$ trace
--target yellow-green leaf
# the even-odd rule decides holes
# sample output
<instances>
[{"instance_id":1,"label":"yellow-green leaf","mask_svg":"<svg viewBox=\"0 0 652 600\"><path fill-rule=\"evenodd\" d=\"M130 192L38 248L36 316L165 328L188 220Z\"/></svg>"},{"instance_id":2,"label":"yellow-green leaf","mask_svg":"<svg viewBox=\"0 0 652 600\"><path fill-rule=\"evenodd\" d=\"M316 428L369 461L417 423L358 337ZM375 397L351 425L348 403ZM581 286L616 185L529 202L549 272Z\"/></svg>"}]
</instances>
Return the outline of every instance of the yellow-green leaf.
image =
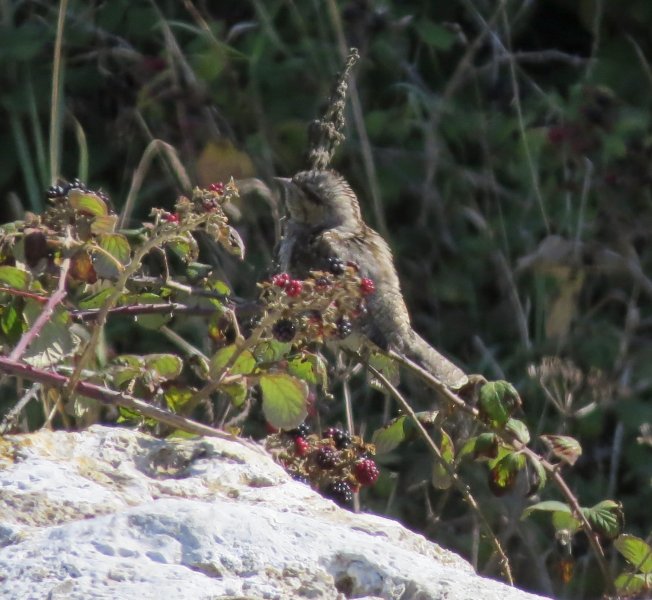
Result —
<instances>
[{"instance_id":1,"label":"yellow-green leaf","mask_svg":"<svg viewBox=\"0 0 652 600\"><path fill-rule=\"evenodd\" d=\"M28 289L31 280L31 276L29 272L20 269L16 267L4 265L6 266L0 266L0 285L4 285L16 289L24 290Z\"/></svg>"},{"instance_id":2,"label":"yellow-green leaf","mask_svg":"<svg viewBox=\"0 0 652 600\"><path fill-rule=\"evenodd\" d=\"M622 505L618 502L611 500L605 500L589 508L582 508L582 512L593 528L603 535L609 538L615 538L620 532L624 523L624 515Z\"/></svg>"},{"instance_id":3,"label":"yellow-green leaf","mask_svg":"<svg viewBox=\"0 0 652 600\"><path fill-rule=\"evenodd\" d=\"M614 584L618 592L629 597L643 597L639 594L644 591L647 592L652 589L652 574L632 573L623 572L615 579Z\"/></svg>"},{"instance_id":4,"label":"yellow-green leaf","mask_svg":"<svg viewBox=\"0 0 652 600\"><path fill-rule=\"evenodd\" d=\"M116 233L108 233L100 236L98 244L114 258L123 265L127 265L130 261L130 255L131 251L129 243L127 239L124 235Z\"/></svg>"},{"instance_id":5,"label":"yellow-green leaf","mask_svg":"<svg viewBox=\"0 0 652 600\"><path fill-rule=\"evenodd\" d=\"M256 360L252 353L248 350L240 351L234 343L217 351L211 359L210 368L210 373L212 377L218 376L224 369L227 365L231 364L229 371L232 374L251 374L256 365ZM237 351L239 353L231 365L232 358Z\"/></svg>"},{"instance_id":6,"label":"yellow-green leaf","mask_svg":"<svg viewBox=\"0 0 652 600\"><path fill-rule=\"evenodd\" d=\"M455 456L454 444L448 433L442 429L442 436L440 450L442 460L436 460L433 466L431 480L433 487L443 490L448 489L452 483L452 478L449 472L452 467ZM450 466L447 469L445 465Z\"/></svg>"},{"instance_id":7,"label":"yellow-green leaf","mask_svg":"<svg viewBox=\"0 0 652 600\"><path fill-rule=\"evenodd\" d=\"M614 546L618 552L620 552L627 561L641 573L652 574L652 547L642 539L632 535L624 534L618 537L614 542Z\"/></svg>"},{"instance_id":8,"label":"yellow-green leaf","mask_svg":"<svg viewBox=\"0 0 652 600\"><path fill-rule=\"evenodd\" d=\"M109 212L106 204L96 193L85 191L78 189L72 189L68 194L68 199L72 207L79 212L93 216L105 216L109 214Z\"/></svg>"},{"instance_id":9,"label":"yellow-green leaf","mask_svg":"<svg viewBox=\"0 0 652 600\"><path fill-rule=\"evenodd\" d=\"M151 354L143 357L147 368L156 371L161 378L168 380L173 379L179 376L183 367L183 362L180 357L172 354Z\"/></svg>"},{"instance_id":10,"label":"yellow-green leaf","mask_svg":"<svg viewBox=\"0 0 652 600\"><path fill-rule=\"evenodd\" d=\"M286 373L269 373L261 376L259 382L263 397L262 408L266 419L272 426L283 429L291 429L296 427L304 421L307 414L307 406L308 388L306 383Z\"/></svg>"},{"instance_id":11,"label":"yellow-green leaf","mask_svg":"<svg viewBox=\"0 0 652 600\"><path fill-rule=\"evenodd\" d=\"M387 425L378 429L373 433L372 442L375 445L377 454L381 454L389 452L393 450L405 440L406 436L406 427L407 417L403 415L394 419Z\"/></svg>"}]
</instances>

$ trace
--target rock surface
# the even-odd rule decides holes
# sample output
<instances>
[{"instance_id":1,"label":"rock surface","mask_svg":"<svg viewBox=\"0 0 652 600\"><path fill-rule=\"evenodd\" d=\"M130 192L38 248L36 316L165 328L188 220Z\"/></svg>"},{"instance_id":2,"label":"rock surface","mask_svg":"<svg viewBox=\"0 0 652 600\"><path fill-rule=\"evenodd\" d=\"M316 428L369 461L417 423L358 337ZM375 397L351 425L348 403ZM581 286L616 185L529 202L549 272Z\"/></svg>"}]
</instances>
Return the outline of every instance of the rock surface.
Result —
<instances>
[{"instance_id":1,"label":"rock surface","mask_svg":"<svg viewBox=\"0 0 652 600\"><path fill-rule=\"evenodd\" d=\"M129 430L96 426L82 433L46 432L0 438L0 599L117 600L247 598L360 598L524 600L537 597L475 575L468 562L387 519L344 511L303 484L292 481L264 452L237 442L211 439L172 442L158 440Z\"/></svg>"}]
</instances>

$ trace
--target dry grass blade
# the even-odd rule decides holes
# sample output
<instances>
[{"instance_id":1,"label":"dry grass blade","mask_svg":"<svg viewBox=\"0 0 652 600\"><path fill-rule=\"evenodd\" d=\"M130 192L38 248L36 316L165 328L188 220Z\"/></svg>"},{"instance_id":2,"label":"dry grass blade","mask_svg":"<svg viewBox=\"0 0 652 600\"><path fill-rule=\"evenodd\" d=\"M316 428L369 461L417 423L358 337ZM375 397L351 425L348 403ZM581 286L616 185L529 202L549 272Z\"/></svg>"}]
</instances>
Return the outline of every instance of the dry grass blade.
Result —
<instances>
[{"instance_id":1,"label":"dry grass blade","mask_svg":"<svg viewBox=\"0 0 652 600\"><path fill-rule=\"evenodd\" d=\"M51 107L49 151L50 163L50 179L52 184L56 183L60 175L62 140L63 106L62 92L63 88L64 66L62 49L65 20L67 10L68 0L60 0L53 60Z\"/></svg>"},{"instance_id":2,"label":"dry grass blade","mask_svg":"<svg viewBox=\"0 0 652 600\"><path fill-rule=\"evenodd\" d=\"M181 188L185 192L189 192L192 188L191 181L185 168L181 162L175 149L169 144L156 138L149 143L142 156L139 164L132 177L132 182L119 221L119 227L123 227L128 223L135 204L135 199L143 184L146 175L150 167L153 158L156 154L160 154L168 161L171 172L176 176Z\"/></svg>"}]
</instances>

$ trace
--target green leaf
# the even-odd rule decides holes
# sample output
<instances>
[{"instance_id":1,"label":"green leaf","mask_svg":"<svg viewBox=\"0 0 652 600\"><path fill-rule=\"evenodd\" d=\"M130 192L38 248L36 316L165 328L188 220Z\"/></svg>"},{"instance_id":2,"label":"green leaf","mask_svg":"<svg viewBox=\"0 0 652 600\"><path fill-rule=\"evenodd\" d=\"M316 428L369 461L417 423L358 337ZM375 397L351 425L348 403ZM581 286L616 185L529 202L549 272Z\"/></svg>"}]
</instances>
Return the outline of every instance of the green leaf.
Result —
<instances>
[{"instance_id":1,"label":"green leaf","mask_svg":"<svg viewBox=\"0 0 652 600\"><path fill-rule=\"evenodd\" d=\"M552 524L556 532L567 531L573 534L581 529L581 523L575 516L569 513L555 512L552 515Z\"/></svg>"},{"instance_id":2,"label":"green leaf","mask_svg":"<svg viewBox=\"0 0 652 600\"><path fill-rule=\"evenodd\" d=\"M131 253L131 249L128 240L124 235L116 233L108 233L100 236L99 239L99 246L109 253L114 258L123 265L127 265L130 261Z\"/></svg>"},{"instance_id":3,"label":"green leaf","mask_svg":"<svg viewBox=\"0 0 652 600\"><path fill-rule=\"evenodd\" d=\"M137 412L119 405L118 409L119 415L117 419L117 423L138 423L142 421L142 416Z\"/></svg>"},{"instance_id":4,"label":"green leaf","mask_svg":"<svg viewBox=\"0 0 652 600\"><path fill-rule=\"evenodd\" d=\"M266 419L272 426L283 429L291 429L296 427L304 421L307 414L307 406L308 388L306 383L285 373L263 374L259 380L263 400L262 407Z\"/></svg>"},{"instance_id":5,"label":"green leaf","mask_svg":"<svg viewBox=\"0 0 652 600\"><path fill-rule=\"evenodd\" d=\"M72 208L82 213L92 216L105 216L109 214L109 212L106 204L96 193L85 191L78 189L73 189L68 192L68 199Z\"/></svg>"},{"instance_id":6,"label":"green leaf","mask_svg":"<svg viewBox=\"0 0 652 600\"><path fill-rule=\"evenodd\" d=\"M582 512L593 528L602 535L608 538L614 538L618 536L624 524L624 515L621 503L610 500L605 500L589 508L582 508Z\"/></svg>"},{"instance_id":7,"label":"green leaf","mask_svg":"<svg viewBox=\"0 0 652 600\"><path fill-rule=\"evenodd\" d=\"M319 384L323 387L327 387L327 371L326 366L322 358L315 354L307 352L296 356L288 360L288 372L293 375L311 384L315 385Z\"/></svg>"},{"instance_id":8,"label":"green leaf","mask_svg":"<svg viewBox=\"0 0 652 600\"><path fill-rule=\"evenodd\" d=\"M492 427L501 428L506 425L512 413L520 402L517 390L507 381L496 381L485 384L480 390L479 397L480 412L482 416Z\"/></svg>"},{"instance_id":9,"label":"green leaf","mask_svg":"<svg viewBox=\"0 0 652 600\"><path fill-rule=\"evenodd\" d=\"M29 272L20 269L16 267L3 265L5 266L0 266L0 284L12 288L22 290L27 290L31 281L31 276Z\"/></svg>"},{"instance_id":10,"label":"green leaf","mask_svg":"<svg viewBox=\"0 0 652 600\"><path fill-rule=\"evenodd\" d=\"M494 464L490 469L489 478L488 482L491 489L495 495L500 496L511 490L514 486L516 481L516 477L519 471L524 468L526 461L525 457L521 454L510 452Z\"/></svg>"},{"instance_id":11,"label":"green leaf","mask_svg":"<svg viewBox=\"0 0 652 600\"><path fill-rule=\"evenodd\" d=\"M546 445L553 455L572 466L582 454L582 449L580 443L573 437L561 435L541 435L540 438Z\"/></svg>"},{"instance_id":12,"label":"green leaf","mask_svg":"<svg viewBox=\"0 0 652 600\"><path fill-rule=\"evenodd\" d=\"M403 442L406 438L406 428L407 416L403 415L394 419L387 425L378 429L373 433L372 442L375 445L377 454L381 454L390 452Z\"/></svg>"},{"instance_id":13,"label":"green leaf","mask_svg":"<svg viewBox=\"0 0 652 600\"><path fill-rule=\"evenodd\" d=\"M218 294L226 296L230 296L232 292L230 288L224 281L218 280L214 280L209 283L209 289Z\"/></svg>"},{"instance_id":14,"label":"green leaf","mask_svg":"<svg viewBox=\"0 0 652 600\"><path fill-rule=\"evenodd\" d=\"M78 307L81 309L93 309L100 308L105 302L108 298L113 292L113 288L104 288L104 289L86 296L81 299L78 303Z\"/></svg>"},{"instance_id":15,"label":"green leaf","mask_svg":"<svg viewBox=\"0 0 652 600\"><path fill-rule=\"evenodd\" d=\"M194 396L194 392L187 388L181 388L173 386L165 390L164 396L168 409L175 413L180 413L184 407Z\"/></svg>"},{"instance_id":16,"label":"green leaf","mask_svg":"<svg viewBox=\"0 0 652 600\"><path fill-rule=\"evenodd\" d=\"M395 386L400 383L400 372L398 364L395 360L381 353L375 352L369 356L369 365L376 369L387 378L390 383ZM370 376L370 385L381 391L385 391L385 388L382 383L372 376Z\"/></svg>"},{"instance_id":17,"label":"green leaf","mask_svg":"<svg viewBox=\"0 0 652 600\"><path fill-rule=\"evenodd\" d=\"M245 381L238 381L233 383L227 384L220 387L220 391L227 395L235 408L241 408L244 404L246 400L248 392L248 389Z\"/></svg>"},{"instance_id":18,"label":"green leaf","mask_svg":"<svg viewBox=\"0 0 652 600\"><path fill-rule=\"evenodd\" d=\"M530 435L529 430L527 426L523 421L513 418L509 418L504 428L512 432L521 443L525 445L529 443L530 439Z\"/></svg>"},{"instance_id":19,"label":"green leaf","mask_svg":"<svg viewBox=\"0 0 652 600\"><path fill-rule=\"evenodd\" d=\"M452 478L449 473L450 469L447 469L441 461L436 460L433 466L431 478L432 485L437 489L444 490L449 488L452 483ZM454 444L448 433L442 430L442 437L440 447L440 451L443 461L452 468L455 456Z\"/></svg>"},{"instance_id":20,"label":"green leaf","mask_svg":"<svg viewBox=\"0 0 652 600\"><path fill-rule=\"evenodd\" d=\"M277 362L280 360L287 358L292 348L292 344L281 342L274 340L270 340L258 344L254 350L256 359L261 362Z\"/></svg>"},{"instance_id":21,"label":"green leaf","mask_svg":"<svg viewBox=\"0 0 652 600\"><path fill-rule=\"evenodd\" d=\"M208 276L209 276L213 269L213 266L211 265L196 262L192 262L187 265L186 270L187 275L191 282L195 282Z\"/></svg>"},{"instance_id":22,"label":"green leaf","mask_svg":"<svg viewBox=\"0 0 652 600\"><path fill-rule=\"evenodd\" d=\"M41 368L49 367L59 363L74 353L77 348L79 340L73 333L71 329L71 321L69 313L61 307L57 307L43 327L38 335L31 343L23 356L24 361L34 367ZM29 326L32 326L42 311L42 305L33 300L27 300L24 313Z\"/></svg>"},{"instance_id":23,"label":"green leaf","mask_svg":"<svg viewBox=\"0 0 652 600\"><path fill-rule=\"evenodd\" d=\"M123 354L115 357L113 362L116 364L140 368L144 367L145 363L143 357L139 355L129 354Z\"/></svg>"},{"instance_id":24,"label":"green leaf","mask_svg":"<svg viewBox=\"0 0 652 600\"><path fill-rule=\"evenodd\" d=\"M169 380L174 379L180 375L183 367L183 362L180 357L172 354L151 354L143 357L145 364L148 369L152 369L157 372L160 377L165 380Z\"/></svg>"},{"instance_id":25,"label":"green leaf","mask_svg":"<svg viewBox=\"0 0 652 600\"><path fill-rule=\"evenodd\" d=\"M566 504L559 501L551 500L544 501L531 505L524 510L521 516L522 520L530 516L534 512L563 512L568 514L572 514L571 508Z\"/></svg>"},{"instance_id":26,"label":"green leaf","mask_svg":"<svg viewBox=\"0 0 652 600\"><path fill-rule=\"evenodd\" d=\"M111 214L104 216L96 216L92 221L90 229L93 235L109 234L114 233L118 219L118 215Z\"/></svg>"},{"instance_id":27,"label":"green leaf","mask_svg":"<svg viewBox=\"0 0 652 600\"><path fill-rule=\"evenodd\" d=\"M114 280L118 278L123 270L123 264L119 261L108 252L98 246L92 246L88 248L91 255L92 267L97 277L108 280Z\"/></svg>"},{"instance_id":28,"label":"green leaf","mask_svg":"<svg viewBox=\"0 0 652 600\"><path fill-rule=\"evenodd\" d=\"M3 333L8 337L10 341L17 341L18 338L23 329L22 311L19 311L16 306L18 299L14 299L5 306L0 307L0 327Z\"/></svg>"},{"instance_id":29,"label":"green leaf","mask_svg":"<svg viewBox=\"0 0 652 600\"><path fill-rule=\"evenodd\" d=\"M455 34L449 31L449 30L426 19L419 19L416 25L416 29L419 36L425 43L440 50L448 50L454 43L456 39Z\"/></svg>"},{"instance_id":30,"label":"green leaf","mask_svg":"<svg viewBox=\"0 0 652 600\"><path fill-rule=\"evenodd\" d=\"M556 531L568 530L571 534L580 529L580 523L578 519L573 516L571 509L568 505L559 501L550 500L537 503L525 509L521 516L522 520L528 517L535 512L550 512L552 524Z\"/></svg>"},{"instance_id":31,"label":"green leaf","mask_svg":"<svg viewBox=\"0 0 652 600\"><path fill-rule=\"evenodd\" d=\"M222 348L215 353L211 359L210 364L210 376L217 377L232 360L232 357L238 352L239 354L230 367L228 371L232 374L242 374L247 375L252 373L256 365L256 360L252 353L248 350L240 352L235 343Z\"/></svg>"},{"instance_id":32,"label":"green leaf","mask_svg":"<svg viewBox=\"0 0 652 600\"><path fill-rule=\"evenodd\" d=\"M614 582L616 589L619 593L628 597L641 597L640 592L648 592L652 587L652 574L632 573L623 572L617 577Z\"/></svg>"},{"instance_id":33,"label":"green leaf","mask_svg":"<svg viewBox=\"0 0 652 600\"><path fill-rule=\"evenodd\" d=\"M183 262L189 263L196 260L199 255L199 248L197 242L189 232L184 235L173 238L167 245Z\"/></svg>"},{"instance_id":34,"label":"green leaf","mask_svg":"<svg viewBox=\"0 0 652 600\"><path fill-rule=\"evenodd\" d=\"M143 371L141 367L126 366L116 368L113 373L113 382L116 387L123 389L132 381L141 375Z\"/></svg>"},{"instance_id":35,"label":"green leaf","mask_svg":"<svg viewBox=\"0 0 652 600\"><path fill-rule=\"evenodd\" d=\"M146 329L158 330L172 319L172 312L168 313L135 315L135 322ZM121 304L160 304L165 303L165 299L154 293L147 292L139 294L130 294L123 297Z\"/></svg>"},{"instance_id":36,"label":"green leaf","mask_svg":"<svg viewBox=\"0 0 652 600\"><path fill-rule=\"evenodd\" d=\"M496 434L488 432L479 435L468 440L459 452L459 458L466 456L468 454L472 454L474 460L483 459L493 459L497 458L499 449L498 440Z\"/></svg>"},{"instance_id":37,"label":"green leaf","mask_svg":"<svg viewBox=\"0 0 652 600\"><path fill-rule=\"evenodd\" d=\"M639 572L648 574L652 574L652 547L642 539L632 535L626 534L621 534L614 542L614 546L619 553Z\"/></svg>"}]
</instances>

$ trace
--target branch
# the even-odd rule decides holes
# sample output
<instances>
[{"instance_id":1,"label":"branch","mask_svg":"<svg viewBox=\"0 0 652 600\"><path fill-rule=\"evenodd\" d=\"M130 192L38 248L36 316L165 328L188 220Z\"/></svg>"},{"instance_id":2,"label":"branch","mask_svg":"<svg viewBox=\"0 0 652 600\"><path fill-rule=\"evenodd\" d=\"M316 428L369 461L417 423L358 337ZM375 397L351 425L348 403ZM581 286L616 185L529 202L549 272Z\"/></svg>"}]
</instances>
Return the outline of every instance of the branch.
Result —
<instances>
[{"instance_id":1,"label":"branch","mask_svg":"<svg viewBox=\"0 0 652 600\"><path fill-rule=\"evenodd\" d=\"M252 443L227 433L179 415L174 414L164 409L159 408L131 395L102 386L83 381L79 381L76 386L76 392L84 396L101 402L106 405L119 406L133 410L145 417L149 417L172 427L186 431L194 434L240 442L261 452L260 448ZM42 370L21 362L14 361L9 358L0 356L0 371L58 388L65 388L69 383L69 378L56 372Z\"/></svg>"},{"instance_id":2,"label":"branch","mask_svg":"<svg viewBox=\"0 0 652 600\"><path fill-rule=\"evenodd\" d=\"M109 315L131 315L158 314L158 313L169 314L211 315L216 312L216 308L210 307L189 306L184 304L171 302L173 303L141 304L128 305L111 308L108 312ZM72 318L82 321L96 320L101 311L100 307L97 309L77 310L71 311Z\"/></svg>"},{"instance_id":3,"label":"branch","mask_svg":"<svg viewBox=\"0 0 652 600\"><path fill-rule=\"evenodd\" d=\"M57 289L48 300L42 311L32 326L21 338L18 343L12 351L9 358L14 361L18 361L22 356L33 341L39 334L52 315L56 306L64 299L67 294L65 287L67 275L71 262L70 258L67 258L62 261Z\"/></svg>"},{"instance_id":4,"label":"branch","mask_svg":"<svg viewBox=\"0 0 652 600\"><path fill-rule=\"evenodd\" d=\"M511 445L518 451L539 462L567 501L579 521L588 540L603 576L608 592L614 592L613 582L605 556L604 551L596 534L582 511L577 498L570 489L561 475L557 466L546 460L505 430L495 430L490 430L497 435L502 441ZM388 355L408 368L417 375L432 389L436 391L453 405L469 415L477 422L486 428L487 426L477 409L469 405L459 396L453 392L440 381L413 361L393 351L389 351ZM366 367L372 369L371 365Z\"/></svg>"},{"instance_id":5,"label":"branch","mask_svg":"<svg viewBox=\"0 0 652 600\"><path fill-rule=\"evenodd\" d=\"M471 509L477 516L483 529L499 557L502 571L509 584L514 585L508 559L499 541L472 494L468 485L464 483L452 467L444 460L439 449L407 401L383 374L371 365L366 365L369 370L383 385L397 401L401 407L410 417L438 463L442 465L450 478Z\"/></svg>"}]
</instances>

